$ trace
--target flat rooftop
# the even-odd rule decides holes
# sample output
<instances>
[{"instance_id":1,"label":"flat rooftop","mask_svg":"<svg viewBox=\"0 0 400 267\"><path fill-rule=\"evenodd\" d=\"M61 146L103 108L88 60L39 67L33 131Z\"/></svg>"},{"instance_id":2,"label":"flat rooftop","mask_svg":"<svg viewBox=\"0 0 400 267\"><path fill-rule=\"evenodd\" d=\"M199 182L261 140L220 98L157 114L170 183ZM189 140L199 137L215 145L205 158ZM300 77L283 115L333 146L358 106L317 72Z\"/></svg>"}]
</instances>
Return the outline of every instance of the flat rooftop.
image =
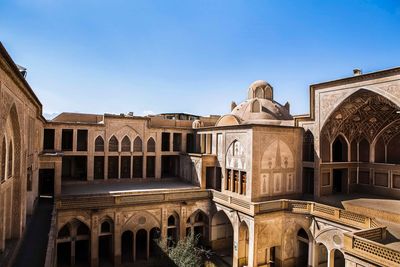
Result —
<instances>
[{"instance_id":1,"label":"flat rooftop","mask_svg":"<svg viewBox=\"0 0 400 267\"><path fill-rule=\"evenodd\" d=\"M102 195L107 194L111 195L135 193L164 191L183 190L197 190L201 188L192 184L176 179L163 179L159 180L151 179L144 179L140 181L134 181L130 179L123 179L121 180L109 180L105 182L81 183L77 183L63 184L61 190L62 196L94 195Z\"/></svg>"}]
</instances>

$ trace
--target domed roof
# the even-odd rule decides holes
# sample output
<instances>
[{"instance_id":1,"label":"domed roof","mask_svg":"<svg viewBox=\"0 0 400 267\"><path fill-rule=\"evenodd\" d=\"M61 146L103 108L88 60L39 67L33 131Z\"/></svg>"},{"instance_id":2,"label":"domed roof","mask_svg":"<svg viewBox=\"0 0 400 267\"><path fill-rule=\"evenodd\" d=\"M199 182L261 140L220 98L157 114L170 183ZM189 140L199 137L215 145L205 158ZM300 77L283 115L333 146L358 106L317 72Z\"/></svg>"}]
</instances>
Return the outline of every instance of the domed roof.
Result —
<instances>
[{"instance_id":1,"label":"domed roof","mask_svg":"<svg viewBox=\"0 0 400 267\"><path fill-rule=\"evenodd\" d=\"M235 125L242 124L255 124L278 125L293 125L293 118L290 114L288 102L284 106L273 100L273 87L267 82L262 80L258 80L249 85L248 99L237 105L232 105L231 113L224 116L217 122L217 126Z\"/></svg>"},{"instance_id":2,"label":"domed roof","mask_svg":"<svg viewBox=\"0 0 400 267\"><path fill-rule=\"evenodd\" d=\"M231 114L240 119L242 124L249 123L275 124L281 124L281 120L292 120L293 118L290 114L288 108L272 100L259 98L253 98L244 101L235 107L231 112Z\"/></svg>"}]
</instances>

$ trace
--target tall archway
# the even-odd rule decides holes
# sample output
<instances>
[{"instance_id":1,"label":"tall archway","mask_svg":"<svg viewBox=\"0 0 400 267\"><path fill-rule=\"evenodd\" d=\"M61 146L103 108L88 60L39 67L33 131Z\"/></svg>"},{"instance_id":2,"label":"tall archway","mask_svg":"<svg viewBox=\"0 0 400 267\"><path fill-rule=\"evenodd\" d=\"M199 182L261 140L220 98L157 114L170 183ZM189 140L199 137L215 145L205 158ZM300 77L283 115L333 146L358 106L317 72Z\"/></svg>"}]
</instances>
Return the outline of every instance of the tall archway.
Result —
<instances>
[{"instance_id":1,"label":"tall archway","mask_svg":"<svg viewBox=\"0 0 400 267\"><path fill-rule=\"evenodd\" d=\"M135 237L135 252L136 250L135 256L135 260L147 260L148 258L148 234L146 230L145 229L141 229L137 231Z\"/></svg>"},{"instance_id":2,"label":"tall archway","mask_svg":"<svg viewBox=\"0 0 400 267\"><path fill-rule=\"evenodd\" d=\"M347 162L348 160L348 147L347 143L345 139L342 135L338 135L332 144L332 161L335 162Z\"/></svg>"},{"instance_id":3,"label":"tall archway","mask_svg":"<svg viewBox=\"0 0 400 267\"><path fill-rule=\"evenodd\" d=\"M203 245L207 243L208 241L207 237L208 235L208 218L206 214L202 211L201 210L197 210L187 219L186 228L186 235L193 234L197 237L199 237L199 245Z\"/></svg>"},{"instance_id":4,"label":"tall archway","mask_svg":"<svg viewBox=\"0 0 400 267\"><path fill-rule=\"evenodd\" d=\"M161 256L159 252L160 252L159 250L158 243L161 236L161 231L158 227L154 227L150 230L149 237L149 257L152 258L158 257Z\"/></svg>"},{"instance_id":5,"label":"tall archway","mask_svg":"<svg viewBox=\"0 0 400 267\"><path fill-rule=\"evenodd\" d=\"M297 249L296 262L296 266L300 267L304 266L308 266L309 243L309 238L307 233L302 227L297 233Z\"/></svg>"},{"instance_id":6,"label":"tall archway","mask_svg":"<svg viewBox=\"0 0 400 267\"><path fill-rule=\"evenodd\" d=\"M387 145L387 163L394 164L400 164L400 133L391 138Z\"/></svg>"},{"instance_id":7,"label":"tall archway","mask_svg":"<svg viewBox=\"0 0 400 267\"><path fill-rule=\"evenodd\" d=\"M100 230L98 244L98 252L99 260L101 264L113 263L113 255L114 257L113 250L114 250L113 245L113 224L111 219L109 218L105 218L107 219L103 220L100 226Z\"/></svg>"},{"instance_id":8,"label":"tall archway","mask_svg":"<svg viewBox=\"0 0 400 267\"><path fill-rule=\"evenodd\" d=\"M82 222L76 219L73 219L59 230L57 238L57 262L58 266L67 266L71 265L84 266L88 266L90 262L90 231L88 226Z\"/></svg>"},{"instance_id":9,"label":"tall archway","mask_svg":"<svg viewBox=\"0 0 400 267\"><path fill-rule=\"evenodd\" d=\"M363 162L369 162L370 154L370 145L368 141L364 138L362 138L360 142L358 144L358 161Z\"/></svg>"},{"instance_id":10,"label":"tall archway","mask_svg":"<svg viewBox=\"0 0 400 267\"><path fill-rule=\"evenodd\" d=\"M345 260L344 255L340 250L336 249L335 249L333 253L330 254L333 256L334 262L334 267L341 267L345 266Z\"/></svg>"},{"instance_id":11,"label":"tall archway","mask_svg":"<svg viewBox=\"0 0 400 267\"><path fill-rule=\"evenodd\" d=\"M212 216L211 227L211 246L213 251L231 265L233 265L232 261L233 255L233 227L231 222L228 217L224 211L220 210Z\"/></svg>"},{"instance_id":12,"label":"tall archway","mask_svg":"<svg viewBox=\"0 0 400 267\"><path fill-rule=\"evenodd\" d=\"M134 237L133 232L128 230L123 232L121 238L121 259L123 264L126 263L133 262L134 256L133 258L134 252Z\"/></svg>"},{"instance_id":13,"label":"tall archway","mask_svg":"<svg viewBox=\"0 0 400 267\"><path fill-rule=\"evenodd\" d=\"M323 266L327 264L328 262L328 251L325 245L321 243L320 243L316 246L318 246L318 251L317 249L318 257L318 266Z\"/></svg>"},{"instance_id":14,"label":"tall archway","mask_svg":"<svg viewBox=\"0 0 400 267\"><path fill-rule=\"evenodd\" d=\"M249 229L247 225L244 221L242 221L239 227L239 235L238 254L238 266L241 267L246 266L248 263L249 249Z\"/></svg>"}]
</instances>

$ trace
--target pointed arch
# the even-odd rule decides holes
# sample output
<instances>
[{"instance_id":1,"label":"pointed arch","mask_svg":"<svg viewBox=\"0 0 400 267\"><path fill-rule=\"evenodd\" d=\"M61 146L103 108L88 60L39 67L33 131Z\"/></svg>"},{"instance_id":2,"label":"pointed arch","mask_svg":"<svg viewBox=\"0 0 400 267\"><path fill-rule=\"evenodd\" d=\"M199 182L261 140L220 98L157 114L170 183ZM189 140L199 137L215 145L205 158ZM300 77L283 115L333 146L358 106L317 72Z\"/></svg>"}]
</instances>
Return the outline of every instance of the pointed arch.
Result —
<instances>
[{"instance_id":1,"label":"pointed arch","mask_svg":"<svg viewBox=\"0 0 400 267\"><path fill-rule=\"evenodd\" d=\"M303 161L312 162L314 162L314 136L310 130L308 130L304 133L303 140Z\"/></svg>"},{"instance_id":2,"label":"pointed arch","mask_svg":"<svg viewBox=\"0 0 400 267\"><path fill-rule=\"evenodd\" d=\"M255 99L252 103L251 110L251 112L256 113L262 112L261 111L261 106L260 101L256 100Z\"/></svg>"},{"instance_id":3,"label":"pointed arch","mask_svg":"<svg viewBox=\"0 0 400 267\"><path fill-rule=\"evenodd\" d=\"M104 150L104 140L102 136L98 136L95 140L95 152L103 152Z\"/></svg>"},{"instance_id":4,"label":"pointed arch","mask_svg":"<svg viewBox=\"0 0 400 267\"><path fill-rule=\"evenodd\" d=\"M109 140L109 152L118 152L118 148L119 144L118 139L113 135Z\"/></svg>"},{"instance_id":5,"label":"pointed arch","mask_svg":"<svg viewBox=\"0 0 400 267\"><path fill-rule=\"evenodd\" d=\"M154 139L151 137L150 137L147 142L147 152L155 152L155 147L156 145Z\"/></svg>"},{"instance_id":6,"label":"pointed arch","mask_svg":"<svg viewBox=\"0 0 400 267\"><path fill-rule=\"evenodd\" d=\"M124 152L130 152L131 150L131 142L128 136L124 136L123 140L122 138L121 147L121 151Z\"/></svg>"},{"instance_id":7,"label":"pointed arch","mask_svg":"<svg viewBox=\"0 0 400 267\"><path fill-rule=\"evenodd\" d=\"M134 140L133 148L133 152L142 152L142 140L138 135Z\"/></svg>"},{"instance_id":8,"label":"pointed arch","mask_svg":"<svg viewBox=\"0 0 400 267\"><path fill-rule=\"evenodd\" d=\"M332 144L332 161L335 162L347 162L348 160L348 151L349 147L348 142L344 135L342 134L338 134L336 138L334 140Z\"/></svg>"}]
</instances>

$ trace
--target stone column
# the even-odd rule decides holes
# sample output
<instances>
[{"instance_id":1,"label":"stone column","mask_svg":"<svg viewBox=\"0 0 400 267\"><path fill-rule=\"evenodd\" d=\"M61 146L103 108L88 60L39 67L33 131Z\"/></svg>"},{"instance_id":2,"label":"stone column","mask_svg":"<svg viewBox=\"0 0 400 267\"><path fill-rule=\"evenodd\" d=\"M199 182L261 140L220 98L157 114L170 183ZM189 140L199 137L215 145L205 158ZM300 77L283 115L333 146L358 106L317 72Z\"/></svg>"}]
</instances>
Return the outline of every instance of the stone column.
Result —
<instances>
[{"instance_id":1,"label":"stone column","mask_svg":"<svg viewBox=\"0 0 400 267\"><path fill-rule=\"evenodd\" d=\"M161 177L161 150L162 138L162 134L161 132L157 132L156 140L156 150L155 157L156 155L155 162L155 177L156 179L160 179Z\"/></svg>"},{"instance_id":2,"label":"stone column","mask_svg":"<svg viewBox=\"0 0 400 267\"><path fill-rule=\"evenodd\" d=\"M327 267L334 267L334 249L330 250L328 250L327 261Z\"/></svg>"},{"instance_id":3,"label":"stone column","mask_svg":"<svg viewBox=\"0 0 400 267\"><path fill-rule=\"evenodd\" d=\"M91 222L92 220L91 235L90 246L91 254L90 252L91 258L91 267L97 267L99 263L98 254L98 216L94 215L92 215Z\"/></svg>"},{"instance_id":4,"label":"stone column","mask_svg":"<svg viewBox=\"0 0 400 267\"><path fill-rule=\"evenodd\" d=\"M120 215L118 212L116 215L116 219L114 225L114 232L113 236L114 248L114 265L117 266L121 265L121 227L119 221Z\"/></svg>"},{"instance_id":5,"label":"stone column","mask_svg":"<svg viewBox=\"0 0 400 267\"><path fill-rule=\"evenodd\" d=\"M108 178L108 153L105 153L104 156L104 179L107 180Z\"/></svg>"},{"instance_id":6,"label":"stone column","mask_svg":"<svg viewBox=\"0 0 400 267\"><path fill-rule=\"evenodd\" d=\"M255 250L254 242L250 242L253 240L255 240L254 223L255 222L251 222L248 227L249 234L249 238L248 257L248 265L246 266L250 267L257 266L257 263L254 262L255 256L256 251Z\"/></svg>"},{"instance_id":7,"label":"stone column","mask_svg":"<svg viewBox=\"0 0 400 267\"><path fill-rule=\"evenodd\" d=\"M173 151L173 137L174 133L172 132L171 131L169 141L170 145L169 149L170 147L169 151Z\"/></svg>"},{"instance_id":8,"label":"stone column","mask_svg":"<svg viewBox=\"0 0 400 267\"><path fill-rule=\"evenodd\" d=\"M310 241L312 242L311 247L312 245L312 260L310 264L312 266L318 266L319 260L319 245L314 241Z\"/></svg>"},{"instance_id":9,"label":"stone column","mask_svg":"<svg viewBox=\"0 0 400 267\"><path fill-rule=\"evenodd\" d=\"M145 153L143 153L142 168L142 174L143 178L146 178L147 174L147 154Z\"/></svg>"},{"instance_id":10,"label":"stone column","mask_svg":"<svg viewBox=\"0 0 400 267\"><path fill-rule=\"evenodd\" d=\"M239 226L240 228L239 218L235 215L234 217L232 226L233 230L233 267L238 267L238 262L239 258L238 253L239 255Z\"/></svg>"}]
</instances>

